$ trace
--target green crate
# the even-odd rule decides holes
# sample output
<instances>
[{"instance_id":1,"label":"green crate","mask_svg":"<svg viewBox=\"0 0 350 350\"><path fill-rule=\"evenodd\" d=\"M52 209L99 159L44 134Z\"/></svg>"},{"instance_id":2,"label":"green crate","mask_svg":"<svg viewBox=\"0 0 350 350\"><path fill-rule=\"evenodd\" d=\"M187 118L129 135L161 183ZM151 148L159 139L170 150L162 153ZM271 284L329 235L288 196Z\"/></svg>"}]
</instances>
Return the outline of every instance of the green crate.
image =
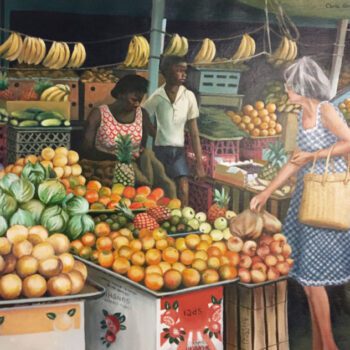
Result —
<instances>
[{"instance_id":1,"label":"green crate","mask_svg":"<svg viewBox=\"0 0 350 350\"><path fill-rule=\"evenodd\" d=\"M32 128L16 127L9 126L7 132L7 163L12 163L16 161L16 159L23 157L30 154L39 155L44 147L50 147L55 148L63 146L64 147L70 148L71 140L71 127L36 127Z\"/></svg>"}]
</instances>

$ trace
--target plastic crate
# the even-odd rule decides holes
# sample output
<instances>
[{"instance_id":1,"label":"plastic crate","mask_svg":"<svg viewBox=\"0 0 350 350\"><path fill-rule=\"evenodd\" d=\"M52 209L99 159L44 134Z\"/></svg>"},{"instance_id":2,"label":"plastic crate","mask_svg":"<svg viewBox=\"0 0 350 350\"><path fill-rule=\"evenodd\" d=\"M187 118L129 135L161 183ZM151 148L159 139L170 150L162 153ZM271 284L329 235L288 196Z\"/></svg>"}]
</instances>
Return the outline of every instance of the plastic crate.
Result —
<instances>
[{"instance_id":1,"label":"plastic crate","mask_svg":"<svg viewBox=\"0 0 350 350\"><path fill-rule=\"evenodd\" d=\"M6 161L7 151L7 125L0 125L0 163L4 163Z\"/></svg>"},{"instance_id":2,"label":"plastic crate","mask_svg":"<svg viewBox=\"0 0 350 350\"><path fill-rule=\"evenodd\" d=\"M240 148L240 154L241 160L251 160L249 159L258 160L265 160L265 153L271 143L275 143L280 140L280 136L272 136L270 137L245 138L241 139Z\"/></svg>"},{"instance_id":3,"label":"plastic crate","mask_svg":"<svg viewBox=\"0 0 350 350\"><path fill-rule=\"evenodd\" d=\"M207 212L212 204L213 200L213 185L203 181L195 181L191 179L189 181L189 204L196 212L200 211Z\"/></svg>"},{"instance_id":4,"label":"plastic crate","mask_svg":"<svg viewBox=\"0 0 350 350\"><path fill-rule=\"evenodd\" d=\"M240 160L240 139L222 140L218 140L210 139L202 135L201 134L200 139L202 151L202 160L205 172L207 176L212 177L214 173L216 162L215 158L219 157L226 161L231 162L236 162ZM195 170L196 161L189 134L186 134L185 141L186 153L188 165L191 172L194 172Z\"/></svg>"},{"instance_id":5,"label":"plastic crate","mask_svg":"<svg viewBox=\"0 0 350 350\"><path fill-rule=\"evenodd\" d=\"M7 132L7 147L8 151L7 158L7 162L11 163L22 157L30 154L39 155L44 147L51 147L55 148L61 146L70 148L71 138L71 127L56 127L34 128L22 128L9 126Z\"/></svg>"},{"instance_id":6,"label":"plastic crate","mask_svg":"<svg viewBox=\"0 0 350 350\"><path fill-rule=\"evenodd\" d=\"M189 70L188 75L187 83L190 89L195 91L201 94L211 94L218 95L222 94L229 95L237 95L241 73L239 70L228 70L208 68L201 68L197 67Z\"/></svg>"}]
</instances>

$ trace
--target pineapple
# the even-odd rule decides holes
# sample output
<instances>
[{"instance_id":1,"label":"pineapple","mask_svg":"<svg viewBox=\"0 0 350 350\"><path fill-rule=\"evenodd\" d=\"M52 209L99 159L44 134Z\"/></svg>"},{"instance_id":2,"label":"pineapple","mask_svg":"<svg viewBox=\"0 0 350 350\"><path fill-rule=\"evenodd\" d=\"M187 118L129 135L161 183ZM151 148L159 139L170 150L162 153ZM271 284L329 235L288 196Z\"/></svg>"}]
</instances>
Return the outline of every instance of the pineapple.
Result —
<instances>
[{"instance_id":1,"label":"pineapple","mask_svg":"<svg viewBox=\"0 0 350 350\"><path fill-rule=\"evenodd\" d=\"M9 88L8 87L8 77L6 73L4 72L0 72L0 100L6 100L10 101L11 100L15 100L15 95L13 90Z\"/></svg>"},{"instance_id":2,"label":"pineapple","mask_svg":"<svg viewBox=\"0 0 350 350\"><path fill-rule=\"evenodd\" d=\"M207 215L209 223L213 224L216 219L220 217L225 217L226 211L227 213L227 208L230 198L224 188L223 187L221 193L219 190L215 189L214 194L214 201L215 203L210 207L208 211L208 215Z\"/></svg>"},{"instance_id":3,"label":"pineapple","mask_svg":"<svg viewBox=\"0 0 350 350\"><path fill-rule=\"evenodd\" d=\"M287 161L287 154L282 143L278 140L277 142L269 144L269 148L266 153L266 159L268 163L264 165L260 172L258 177L267 181L271 181L275 178L279 171L282 167Z\"/></svg>"},{"instance_id":4,"label":"pineapple","mask_svg":"<svg viewBox=\"0 0 350 350\"><path fill-rule=\"evenodd\" d=\"M117 161L115 166L114 179L113 183L120 183L125 186L129 186L134 187L135 183L135 174L134 169L132 163L132 158L133 158L132 154L133 146L132 141L130 135L119 135L116 139L116 157Z\"/></svg>"},{"instance_id":5,"label":"pineapple","mask_svg":"<svg viewBox=\"0 0 350 350\"><path fill-rule=\"evenodd\" d=\"M147 214L153 217L158 223L162 223L167 220L170 219L171 215L171 213L169 209L163 206L159 206L152 208L148 209Z\"/></svg>"},{"instance_id":6,"label":"pineapple","mask_svg":"<svg viewBox=\"0 0 350 350\"><path fill-rule=\"evenodd\" d=\"M20 97L21 100L31 101L32 100L39 100L40 96L44 90L48 89L48 88L53 86L53 83L47 80L45 80L39 79L39 80L35 82L34 86L32 86L26 89L24 89Z\"/></svg>"}]
</instances>

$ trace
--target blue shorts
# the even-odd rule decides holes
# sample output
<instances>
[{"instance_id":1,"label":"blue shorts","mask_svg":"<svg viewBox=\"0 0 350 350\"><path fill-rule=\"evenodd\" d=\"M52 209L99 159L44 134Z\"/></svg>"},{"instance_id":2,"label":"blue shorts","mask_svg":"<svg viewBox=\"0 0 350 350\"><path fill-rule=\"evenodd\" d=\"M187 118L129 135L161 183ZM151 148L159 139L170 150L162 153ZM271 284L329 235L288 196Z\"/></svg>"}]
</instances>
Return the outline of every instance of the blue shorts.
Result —
<instances>
[{"instance_id":1,"label":"blue shorts","mask_svg":"<svg viewBox=\"0 0 350 350\"><path fill-rule=\"evenodd\" d=\"M183 176L189 176L189 170L187 165L185 149L184 147L166 146L154 146L154 150L155 154L158 159L163 165L165 169L167 176L173 179Z\"/></svg>"}]
</instances>

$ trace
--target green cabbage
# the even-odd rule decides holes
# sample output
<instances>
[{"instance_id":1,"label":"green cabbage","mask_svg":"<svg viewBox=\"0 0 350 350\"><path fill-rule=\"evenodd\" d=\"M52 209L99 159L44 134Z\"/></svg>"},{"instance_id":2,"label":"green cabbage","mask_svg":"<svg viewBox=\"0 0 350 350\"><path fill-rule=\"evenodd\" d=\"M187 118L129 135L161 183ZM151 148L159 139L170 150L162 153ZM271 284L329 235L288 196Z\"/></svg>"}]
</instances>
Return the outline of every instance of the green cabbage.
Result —
<instances>
[{"instance_id":1,"label":"green cabbage","mask_svg":"<svg viewBox=\"0 0 350 350\"><path fill-rule=\"evenodd\" d=\"M59 206L58 205L54 205L54 206L47 207L42 213L40 222L42 226L43 226L51 233L57 232L60 233L64 232L66 228L69 219L69 215Z\"/></svg>"},{"instance_id":2,"label":"green cabbage","mask_svg":"<svg viewBox=\"0 0 350 350\"><path fill-rule=\"evenodd\" d=\"M45 206L39 200L33 199L29 201L25 203L24 203L20 206L21 208L30 212L35 222L35 224L40 224L40 220L43 210L44 212Z\"/></svg>"},{"instance_id":3,"label":"green cabbage","mask_svg":"<svg viewBox=\"0 0 350 350\"><path fill-rule=\"evenodd\" d=\"M35 188L33 184L28 180L24 178L20 178L19 180L13 182L10 187L10 192L16 200L20 203L24 203L30 201L34 196L35 192Z\"/></svg>"},{"instance_id":4,"label":"green cabbage","mask_svg":"<svg viewBox=\"0 0 350 350\"><path fill-rule=\"evenodd\" d=\"M64 203L64 207L70 216L87 214L89 210L89 204L87 200L83 197L79 196L74 196L74 197L68 200Z\"/></svg>"},{"instance_id":5,"label":"green cabbage","mask_svg":"<svg viewBox=\"0 0 350 350\"><path fill-rule=\"evenodd\" d=\"M4 235L6 233L8 228L8 224L5 218L6 217L0 216L0 237Z\"/></svg>"},{"instance_id":6,"label":"green cabbage","mask_svg":"<svg viewBox=\"0 0 350 350\"><path fill-rule=\"evenodd\" d=\"M72 240L76 239L80 236L86 232L93 232L94 230L95 225L93 219L88 215L77 215L71 217L68 223L68 225L66 233L68 237Z\"/></svg>"},{"instance_id":7,"label":"green cabbage","mask_svg":"<svg viewBox=\"0 0 350 350\"><path fill-rule=\"evenodd\" d=\"M38 185L48 178L49 176L48 170L39 163L32 164L31 162L28 162L23 169L22 172L21 176L27 179L32 183L35 185Z\"/></svg>"},{"instance_id":8,"label":"green cabbage","mask_svg":"<svg viewBox=\"0 0 350 350\"><path fill-rule=\"evenodd\" d=\"M65 198L66 194L66 192L65 188L63 184L57 180L47 180L45 181L39 185L38 190L38 196L41 201L46 204L58 204L62 203Z\"/></svg>"},{"instance_id":9,"label":"green cabbage","mask_svg":"<svg viewBox=\"0 0 350 350\"><path fill-rule=\"evenodd\" d=\"M17 203L15 199L10 195L5 193L2 193L0 196L0 215L6 217L4 218L9 219L17 209Z\"/></svg>"},{"instance_id":10,"label":"green cabbage","mask_svg":"<svg viewBox=\"0 0 350 350\"><path fill-rule=\"evenodd\" d=\"M28 227L34 226L35 224L34 220L30 212L26 210L23 210L19 208L13 215L10 220L10 226L17 225L22 225Z\"/></svg>"},{"instance_id":11,"label":"green cabbage","mask_svg":"<svg viewBox=\"0 0 350 350\"><path fill-rule=\"evenodd\" d=\"M12 183L20 179L19 178L16 174L11 173L7 173L0 181L0 188L6 192L8 192L10 191L10 187Z\"/></svg>"}]
</instances>

